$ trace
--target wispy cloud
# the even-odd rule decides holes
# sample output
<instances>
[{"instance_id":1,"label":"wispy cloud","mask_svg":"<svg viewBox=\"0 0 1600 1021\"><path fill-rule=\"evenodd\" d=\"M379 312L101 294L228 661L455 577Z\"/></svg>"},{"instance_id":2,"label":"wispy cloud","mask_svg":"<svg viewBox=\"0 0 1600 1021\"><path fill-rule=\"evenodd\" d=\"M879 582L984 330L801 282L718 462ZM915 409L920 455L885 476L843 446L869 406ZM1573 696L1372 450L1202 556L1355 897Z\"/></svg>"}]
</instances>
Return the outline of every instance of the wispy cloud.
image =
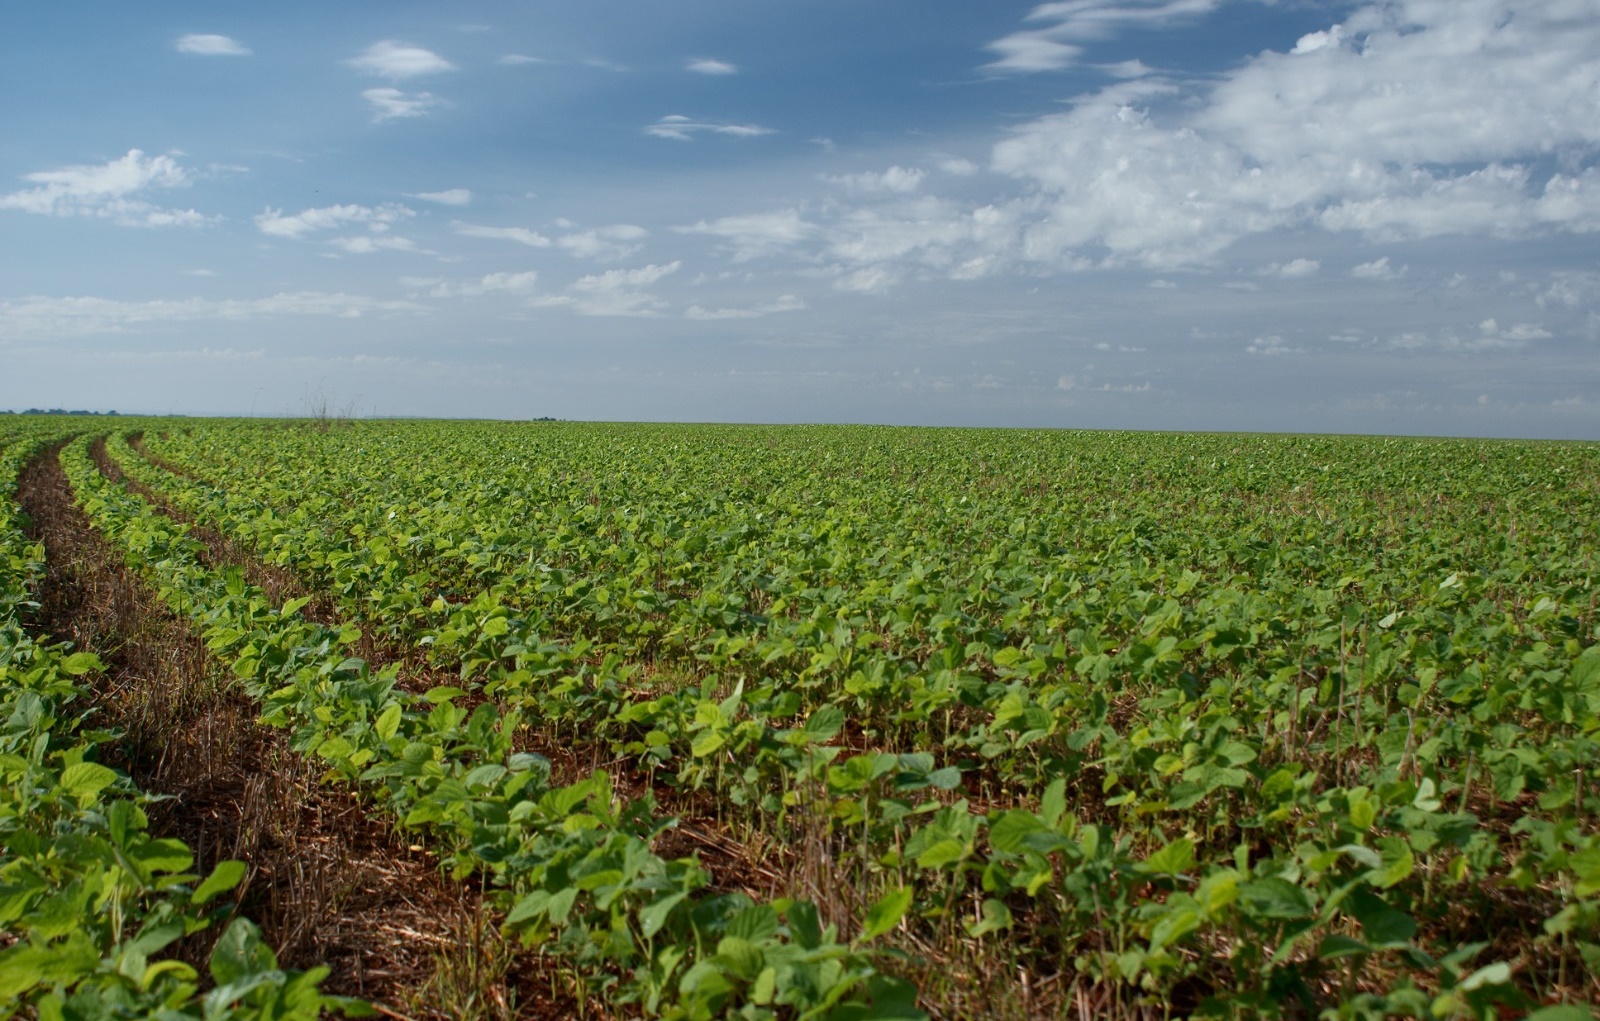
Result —
<instances>
[{"instance_id":1,"label":"wispy cloud","mask_svg":"<svg viewBox=\"0 0 1600 1021\"><path fill-rule=\"evenodd\" d=\"M498 227L458 223L454 225L455 233L463 236L480 238L512 241L532 247L549 247L552 243L549 238L529 229L520 227Z\"/></svg>"},{"instance_id":2,"label":"wispy cloud","mask_svg":"<svg viewBox=\"0 0 1600 1021\"><path fill-rule=\"evenodd\" d=\"M620 261L637 253L642 246L638 243L647 236L648 232L642 228L632 224L618 224L565 235L557 239L556 245L575 257L603 262Z\"/></svg>"},{"instance_id":3,"label":"wispy cloud","mask_svg":"<svg viewBox=\"0 0 1600 1021\"><path fill-rule=\"evenodd\" d=\"M148 190L187 187L195 176L169 155L149 156L135 148L124 156L101 165L77 165L25 175L24 179L36 186L0 196L0 209L12 209L36 214L65 217L84 216L109 219L123 226L196 226L206 223L208 218L192 209L182 210L162 208L132 196Z\"/></svg>"},{"instance_id":4,"label":"wispy cloud","mask_svg":"<svg viewBox=\"0 0 1600 1021\"><path fill-rule=\"evenodd\" d=\"M427 92L409 94L392 87L377 87L362 91L362 95L374 108L374 121L380 123L387 120L420 116L432 108L442 105L444 101Z\"/></svg>"},{"instance_id":5,"label":"wispy cloud","mask_svg":"<svg viewBox=\"0 0 1600 1021\"><path fill-rule=\"evenodd\" d=\"M786 209L765 213L729 216L674 229L679 233L707 235L724 240L734 261L741 262L776 253L808 240L819 232L819 226L804 220L797 209Z\"/></svg>"},{"instance_id":6,"label":"wispy cloud","mask_svg":"<svg viewBox=\"0 0 1600 1021\"><path fill-rule=\"evenodd\" d=\"M392 40L384 40L374 44L359 56L345 61L350 66L365 73L397 80L403 80L420 76L455 70L455 65L427 49Z\"/></svg>"},{"instance_id":7,"label":"wispy cloud","mask_svg":"<svg viewBox=\"0 0 1600 1021\"><path fill-rule=\"evenodd\" d=\"M1273 263L1261 271L1262 275L1273 276L1283 279L1303 279L1317 275L1320 270L1320 261L1304 258L1297 258L1283 264Z\"/></svg>"},{"instance_id":8,"label":"wispy cloud","mask_svg":"<svg viewBox=\"0 0 1600 1021\"><path fill-rule=\"evenodd\" d=\"M266 298L212 300L195 298L171 300L127 301L95 297L55 297L35 296L13 301L0 301L0 338L49 338L117 332L172 323L212 320L241 321L284 316L314 316L350 319L374 315L423 314L429 309L411 301L382 300L360 295L310 291L283 292Z\"/></svg>"},{"instance_id":9,"label":"wispy cloud","mask_svg":"<svg viewBox=\"0 0 1600 1021\"><path fill-rule=\"evenodd\" d=\"M718 60L707 58L696 58L688 61L685 65L686 70L700 74L718 76L733 75L739 73L736 65Z\"/></svg>"},{"instance_id":10,"label":"wispy cloud","mask_svg":"<svg viewBox=\"0 0 1600 1021\"><path fill-rule=\"evenodd\" d=\"M707 308L697 305L689 307L684 313L686 319L705 321L760 318L770 314L792 311L803 310L808 307L805 301L792 294L785 294L771 302L752 306L729 308Z\"/></svg>"},{"instance_id":11,"label":"wispy cloud","mask_svg":"<svg viewBox=\"0 0 1600 1021\"><path fill-rule=\"evenodd\" d=\"M382 251L415 252L420 250L413 240L401 236L388 234L358 235L332 238L326 243L348 254L363 255Z\"/></svg>"},{"instance_id":12,"label":"wispy cloud","mask_svg":"<svg viewBox=\"0 0 1600 1021\"><path fill-rule=\"evenodd\" d=\"M252 51L237 41L228 36L215 34L188 34L179 38L175 44L176 50L181 53L206 56L241 56L250 55Z\"/></svg>"},{"instance_id":13,"label":"wispy cloud","mask_svg":"<svg viewBox=\"0 0 1600 1021\"><path fill-rule=\"evenodd\" d=\"M823 175L821 179L825 182L865 193L893 193L904 194L916 191L921 184L925 175L921 169L900 167L895 165L882 172L869 172L841 175Z\"/></svg>"},{"instance_id":14,"label":"wispy cloud","mask_svg":"<svg viewBox=\"0 0 1600 1021\"><path fill-rule=\"evenodd\" d=\"M420 285L431 285L430 297L471 297L499 293L517 295L532 294L535 289L539 273L530 270L523 272L499 272L487 274L477 280L453 283L433 280L415 281Z\"/></svg>"},{"instance_id":15,"label":"wispy cloud","mask_svg":"<svg viewBox=\"0 0 1600 1021\"><path fill-rule=\"evenodd\" d=\"M738 124L695 120L681 115L669 115L644 129L646 133L655 137L689 142L696 134L707 133L728 135L738 137L755 137L774 133L773 129L751 124Z\"/></svg>"},{"instance_id":16,"label":"wispy cloud","mask_svg":"<svg viewBox=\"0 0 1600 1021\"><path fill-rule=\"evenodd\" d=\"M1008 35L986 46L999 57L984 67L989 70L1012 73L1029 73L1062 70L1078 63L1084 51L1084 43L1111 37L1126 29L1169 27L1176 23L1205 14L1218 7L1221 0L1067 0L1036 6L1024 19L1031 23L1051 23L1042 28L1029 28Z\"/></svg>"},{"instance_id":17,"label":"wispy cloud","mask_svg":"<svg viewBox=\"0 0 1600 1021\"><path fill-rule=\"evenodd\" d=\"M518 66L541 63L546 63L546 59L523 54L512 53L504 55L497 59L498 64L509 66Z\"/></svg>"},{"instance_id":18,"label":"wispy cloud","mask_svg":"<svg viewBox=\"0 0 1600 1021\"><path fill-rule=\"evenodd\" d=\"M624 317L653 318L662 316L669 303L645 289L681 268L680 260L666 264L653 264L634 269L617 269L583 277L566 288L564 294L539 296L529 300L532 307L567 307L581 315L601 317Z\"/></svg>"},{"instance_id":19,"label":"wispy cloud","mask_svg":"<svg viewBox=\"0 0 1600 1021\"><path fill-rule=\"evenodd\" d=\"M293 239L301 239L313 233L354 223L368 224L370 230L380 233L386 232L392 225L414 216L415 212L402 205L392 203L374 207L351 204L306 209L291 215L284 215L282 211L269 207L252 219L262 232L271 236Z\"/></svg>"},{"instance_id":20,"label":"wispy cloud","mask_svg":"<svg viewBox=\"0 0 1600 1021\"><path fill-rule=\"evenodd\" d=\"M471 190L466 188L454 188L441 191L408 194L408 197L442 205L459 207L469 205L473 196Z\"/></svg>"}]
</instances>

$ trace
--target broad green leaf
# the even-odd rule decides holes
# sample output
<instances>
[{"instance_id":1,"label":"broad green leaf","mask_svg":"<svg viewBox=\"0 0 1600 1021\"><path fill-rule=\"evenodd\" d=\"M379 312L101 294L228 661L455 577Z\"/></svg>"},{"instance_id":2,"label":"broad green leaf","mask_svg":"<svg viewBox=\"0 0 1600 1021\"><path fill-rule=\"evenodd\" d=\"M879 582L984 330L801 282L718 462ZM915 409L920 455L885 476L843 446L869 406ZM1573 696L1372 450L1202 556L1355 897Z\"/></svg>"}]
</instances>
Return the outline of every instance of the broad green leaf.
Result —
<instances>
[{"instance_id":1,"label":"broad green leaf","mask_svg":"<svg viewBox=\"0 0 1600 1021\"><path fill-rule=\"evenodd\" d=\"M86 803L116 781L116 773L107 767L94 762L81 762L68 767L60 773L59 782L60 786L81 803Z\"/></svg>"},{"instance_id":2,"label":"broad green leaf","mask_svg":"<svg viewBox=\"0 0 1600 1021\"><path fill-rule=\"evenodd\" d=\"M1278 877L1269 877L1249 881L1239 886L1239 901L1250 913L1262 918L1277 920L1290 920L1311 917L1314 913L1314 907L1307 892L1295 884Z\"/></svg>"},{"instance_id":3,"label":"broad green leaf","mask_svg":"<svg viewBox=\"0 0 1600 1021\"><path fill-rule=\"evenodd\" d=\"M261 939L259 931L253 923L243 918L235 918L217 941L209 961L209 969L214 980L220 985L231 984L277 968L277 961L269 946Z\"/></svg>"},{"instance_id":4,"label":"broad green leaf","mask_svg":"<svg viewBox=\"0 0 1600 1021\"><path fill-rule=\"evenodd\" d=\"M103 672L104 666L98 656L93 653L85 651L80 651L64 657L60 662L62 671L71 676L80 676L92 672Z\"/></svg>"},{"instance_id":5,"label":"broad green leaf","mask_svg":"<svg viewBox=\"0 0 1600 1021\"><path fill-rule=\"evenodd\" d=\"M836 736L843 727L846 719L844 711L836 706L824 705L813 712L806 722L803 729L813 741L826 741Z\"/></svg>"},{"instance_id":6,"label":"broad green leaf","mask_svg":"<svg viewBox=\"0 0 1600 1021\"><path fill-rule=\"evenodd\" d=\"M225 860L217 864L210 874L193 892L191 900L195 905L204 905L219 895L235 888L243 880L248 870L246 863L236 860Z\"/></svg>"},{"instance_id":7,"label":"broad green leaf","mask_svg":"<svg viewBox=\"0 0 1600 1021\"><path fill-rule=\"evenodd\" d=\"M1014 809L1007 812L991 823L989 830L989 842L996 850L1007 853L1020 853L1024 848L1024 842L1029 834L1041 832L1049 832L1049 828L1044 821L1034 814L1023 809Z\"/></svg>"},{"instance_id":8,"label":"broad green leaf","mask_svg":"<svg viewBox=\"0 0 1600 1021\"><path fill-rule=\"evenodd\" d=\"M1190 838L1180 838L1151 855L1139 866L1142 871L1161 874L1179 875L1191 868L1195 864L1194 843Z\"/></svg>"},{"instance_id":9,"label":"broad green leaf","mask_svg":"<svg viewBox=\"0 0 1600 1021\"><path fill-rule=\"evenodd\" d=\"M876 902L868 912L861 932L856 941L858 943L866 942L881 936L897 926L909 909L913 900L913 891L908 887L901 887L891 891Z\"/></svg>"},{"instance_id":10,"label":"broad green leaf","mask_svg":"<svg viewBox=\"0 0 1600 1021\"><path fill-rule=\"evenodd\" d=\"M374 727L375 732L379 738L386 741L395 736L398 730L402 717L403 710L399 703L393 703L380 714L375 722Z\"/></svg>"}]
</instances>

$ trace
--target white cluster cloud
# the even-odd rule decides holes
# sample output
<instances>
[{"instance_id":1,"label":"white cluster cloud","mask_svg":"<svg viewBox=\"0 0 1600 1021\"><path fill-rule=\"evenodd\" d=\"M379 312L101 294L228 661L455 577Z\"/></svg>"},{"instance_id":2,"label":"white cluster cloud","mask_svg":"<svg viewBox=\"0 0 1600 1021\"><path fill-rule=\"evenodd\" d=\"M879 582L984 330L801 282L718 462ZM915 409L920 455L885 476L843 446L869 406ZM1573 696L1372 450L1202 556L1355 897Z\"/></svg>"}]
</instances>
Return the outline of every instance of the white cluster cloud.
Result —
<instances>
[{"instance_id":1,"label":"white cluster cloud","mask_svg":"<svg viewBox=\"0 0 1600 1021\"><path fill-rule=\"evenodd\" d=\"M1536 296L1536 303L1541 309L1550 308L1580 309L1600 307L1600 272L1584 271L1557 271L1552 276L1551 283Z\"/></svg>"},{"instance_id":2,"label":"white cluster cloud","mask_svg":"<svg viewBox=\"0 0 1600 1021\"><path fill-rule=\"evenodd\" d=\"M329 245L349 254L369 254L381 251L395 251L408 252L419 251L418 247L411 239L399 236L378 234L380 235L358 235L332 238L328 240Z\"/></svg>"},{"instance_id":3,"label":"white cluster cloud","mask_svg":"<svg viewBox=\"0 0 1600 1021\"><path fill-rule=\"evenodd\" d=\"M372 105L374 122L379 123L389 120L421 116L431 109L443 105L444 101L428 92L408 93L393 87L376 87L362 91L361 95Z\"/></svg>"},{"instance_id":4,"label":"white cluster cloud","mask_svg":"<svg viewBox=\"0 0 1600 1021\"><path fill-rule=\"evenodd\" d=\"M282 292L265 298L212 300L196 298L171 300L129 301L86 296L72 297L35 296L13 301L0 301L0 339L49 339L64 336L82 336L173 323L217 320L233 322L285 316L312 316L351 319L374 315L424 314L429 310L413 302L375 299L367 296L313 291Z\"/></svg>"},{"instance_id":5,"label":"white cluster cloud","mask_svg":"<svg viewBox=\"0 0 1600 1021\"><path fill-rule=\"evenodd\" d=\"M1600 19L1573 19L1564 0L1398 0L1357 10L1345 24L1302 39L1294 53L1264 53L1198 94L1172 83L1149 79L1110 86L1064 113L1027 124L995 149L993 167L1030 185L1035 206L1023 242L1025 258L1047 262L1088 247L1102 247L1111 260L1158 266L1202 262L1240 237L1288 228L1352 231L1378 241L1457 233L1514 236L1553 226L1575 231L1600 230L1600 175L1592 169L1562 171L1540 184L1533 167L1545 154L1593 151L1600 139Z\"/></svg>"},{"instance_id":6,"label":"white cluster cloud","mask_svg":"<svg viewBox=\"0 0 1600 1021\"><path fill-rule=\"evenodd\" d=\"M270 208L252 218L260 231L271 236L298 240L316 232L358 223L365 224L373 233L384 234L395 224L416 215L413 211L402 205L390 203L374 207L351 204L306 209L291 215L284 215L281 210Z\"/></svg>"},{"instance_id":7,"label":"white cluster cloud","mask_svg":"<svg viewBox=\"0 0 1600 1021\"><path fill-rule=\"evenodd\" d=\"M362 55L344 61L347 65L366 74L398 81L455 70L456 66L428 49L393 40L383 40L372 45ZM394 86L381 86L364 90L361 95L372 106L374 123L421 116L431 109L445 105L445 101L429 92L408 93Z\"/></svg>"},{"instance_id":8,"label":"white cluster cloud","mask_svg":"<svg viewBox=\"0 0 1600 1021\"><path fill-rule=\"evenodd\" d=\"M431 285L430 296L441 298L498 294L526 295L534 293L538 276L537 271L497 272L488 274L475 281L452 283L430 280L408 281L426 286Z\"/></svg>"},{"instance_id":9,"label":"white cluster cloud","mask_svg":"<svg viewBox=\"0 0 1600 1021\"><path fill-rule=\"evenodd\" d=\"M1391 268L1389 256L1384 256L1374 260L1358 264L1351 268L1349 272L1353 278L1367 280L1379 280L1384 281L1397 279L1406 274L1408 266L1403 266L1398 269Z\"/></svg>"},{"instance_id":10,"label":"white cluster cloud","mask_svg":"<svg viewBox=\"0 0 1600 1021\"><path fill-rule=\"evenodd\" d=\"M392 40L384 40L374 44L359 56L345 61L350 66L365 73L394 80L404 80L420 76L455 70L455 65L427 49Z\"/></svg>"},{"instance_id":11,"label":"white cluster cloud","mask_svg":"<svg viewBox=\"0 0 1600 1021\"><path fill-rule=\"evenodd\" d=\"M703 133L722 134L737 137L755 137L774 133L772 129L756 125L706 121L698 121L682 115L667 115L644 129L645 133L655 137L680 141L691 141L694 135Z\"/></svg>"},{"instance_id":12,"label":"white cluster cloud","mask_svg":"<svg viewBox=\"0 0 1600 1021\"><path fill-rule=\"evenodd\" d=\"M188 34L179 38L175 44L176 50L181 53L206 56L243 56L251 54L251 50L229 36L216 34Z\"/></svg>"},{"instance_id":13,"label":"white cluster cloud","mask_svg":"<svg viewBox=\"0 0 1600 1021\"><path fill-rule=\"evenodd\" d=\"M1223 251L1249 236L1341 234L1380 244L1456 235L1503 238L1600 232L1600 60L1600 18L1584 17L1572 0L1387 0L1358 7L1341 23L1304 36L1287 52L1266 51L1221 76L1177 80L1143 72L1077 97L1069 109L1021 124L993 147L988 169L1015 182L1012 194L976 203L930 195L923 170L905 167L825 178L851 194L808 208L726 217L678 229L722 238L736 262L786 252L805 262L829 266L837 288L874 293L910 277L969 279L1004 272L1041 273L1127 265L1161 270L1214 265ZM1042 24L1006 40L996 67L1015 71L1064 66L1086 42L1133 28L1153 28L1210 12L1221 0L1071 0L1037 6L1028 20ZM1294 280L1322 272L1324 260L1306 257L1269 267L1268 274ZM1348 270L1356 279L1392 280L1405 272L1381 257Z\"/></svg>"},{"instance_id":14,"label":"white cluster cloud","mask_svg":"<svg viewBox=\"0 0 1600 1021\"><path fill-rule=\"evenodd\" d=\"M824 175L821 180L855 191L870 194L876 193L905 194L917 191L926 175L921 169L900 167L895 165L882 172L870 172L842 175Z\"/></svg>"},{"instance_id":15,"label":"white cluster cloud","mask_svg":"<svg viewBox=\"0 0 1600 1021\"><path fill-rule=\"evenodd\" d=\"M1450 353L1468 353L1492 350L1521 350L1536 341L1550 338L1552 333L1535 323L1518 323L1503 328L1494 318L1479 322L1475 328L1465 329L1446 327L1430 331L1419 330L1402 332L1388 337L1384 346L1399 351L1428 351Z\"/></svg>"},{"instance_id":16,"label":"white cluster cloud","mask_svg":"<svg viewBox=\"0 0 1600 1021\"><path fill-rule=\"evenodd\" d=\"M575 257L603 262L615 262L631 257L643 247L640 243L649 234L644 228L629 224L617 224L564 235L556 240L555 245Z\"/></svg>"},{"instance_id":17,"label":"white cluster cloud","mask_svg":"<svg viewBox=\"0 0 1600 1021\"><path fill-rule=\"evenodd\" d=\"M55 170L30 173L23 178L35 186L0 196L0 209L10 209L37 214L63 217L82 216L109 219L121 225L153 227L202 225L208 218L193 209L181 210L158 207L134 195L148 190L185 187L192 183L193 174L168 155L149 156L135 148L124 156L99 165L74 165Z\"/></svg>"}]
</instances>

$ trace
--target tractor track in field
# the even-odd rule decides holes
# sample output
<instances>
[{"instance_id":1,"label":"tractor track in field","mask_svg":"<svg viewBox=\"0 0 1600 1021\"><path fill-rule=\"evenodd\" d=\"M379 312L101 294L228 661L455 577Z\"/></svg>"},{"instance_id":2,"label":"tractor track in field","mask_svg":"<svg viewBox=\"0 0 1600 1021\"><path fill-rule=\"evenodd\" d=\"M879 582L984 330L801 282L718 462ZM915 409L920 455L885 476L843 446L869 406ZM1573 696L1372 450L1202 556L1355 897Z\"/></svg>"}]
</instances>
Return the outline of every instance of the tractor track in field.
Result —
<instances>
[{"instance_id":1,"label":"tractor track in field","mask_svg":"<svg viewBox=\"0 0 1600 1021\"><path fill-rule=\"evenodd\" d=\"M353 793L320 784L321 770L290 750L284 733L258 725L256 707L234 686L187 622L177 618L84 517L58 459L59 444L36 456L20 476L16 498L29 516L28 535L46 547L46 569L32 626L41 633L97 654L106 666L96 692L97 723L123 733L108 756L147 792L165 797L148 808L154 830L183 840L196 855L196 870L204 874L221 859L243 859L251 869L238 894L240 912L257 922L285 968L330 967L324 991L369 999L387 1016L402 1018L552 1018L572 1016L574 1005L553 997L551 977L537 972L531 957L503 943L477 889L445 878L427 853L406 843L388 821L366 815ZM220 535L197 528L192 533L206 545L211 566L237 566L288 599L293 576L238 556ZM107 478L142 490L123 476L97 440L91 453ZM202 961L210 947L196 942L179 949L192 962ZM165 508L158 497L145 491L153 506Z\"/></svg>"}]
</instances>

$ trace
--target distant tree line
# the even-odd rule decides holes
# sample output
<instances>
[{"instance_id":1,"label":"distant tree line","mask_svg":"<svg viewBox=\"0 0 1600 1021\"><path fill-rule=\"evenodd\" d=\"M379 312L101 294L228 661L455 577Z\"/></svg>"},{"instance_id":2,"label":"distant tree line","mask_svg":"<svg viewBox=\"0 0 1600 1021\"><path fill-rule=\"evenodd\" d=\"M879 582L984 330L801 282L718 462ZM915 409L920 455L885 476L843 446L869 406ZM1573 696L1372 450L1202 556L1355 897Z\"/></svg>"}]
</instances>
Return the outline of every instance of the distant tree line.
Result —
<instances>
[{"instance_id":1,"label":"distant tree line","mask_svg":"<svg viewBox=\"0 0 1600 1021\"><path fill-rule=\"evenodd\" d=\"M19 413L26 415L55 415L96 416L102 415L117 416L118 412L114 410L103 412L80 410L68 410L57 408L49 409L29 408ZM0 410L0 414L15 414L11 410Z\"/></svg>"}]
</instances>

